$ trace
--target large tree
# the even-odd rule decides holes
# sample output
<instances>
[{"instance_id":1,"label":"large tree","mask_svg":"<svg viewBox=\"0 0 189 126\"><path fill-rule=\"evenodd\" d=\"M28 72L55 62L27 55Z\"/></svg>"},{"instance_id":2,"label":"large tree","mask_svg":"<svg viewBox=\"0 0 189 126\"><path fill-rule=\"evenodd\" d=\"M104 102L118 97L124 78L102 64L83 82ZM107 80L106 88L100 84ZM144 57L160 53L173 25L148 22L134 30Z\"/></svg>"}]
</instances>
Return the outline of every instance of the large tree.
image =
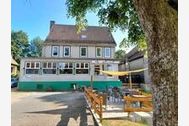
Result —
<instances>
[{"instance_id":1,"label":"large tree","mask_svg":"<svg viewBox=\"0 0 189 126\"><path fill-rule=\"evenodd\" d=\"M28 37L27 33L26 33L22 31L11 31L11 54L14 59L19 63L20 62L20 58L25 56L27 53L27 49L29 45L28 38Z\"/></svg>"},{"instance_id":2,"label":"large tree","mask_svg":"<svg viewBox=\"0 0 189 126\"><path fill-rule=\"evenodd\" d=\"M35 38L31 40L30 45L30 54L29 52L30 56L36 57L40 57L42 54L42 45L44 41L45 40L43 40L39 37L35 37Z\"/></svg>"},{"instance_id":3,"label":"large tree","mask_svg":"<svg viewBox=\"0 0 189 126\"><path fill-rule=\"evenodd\" d=\"M178 42L177 44L178 36L178 29L177 25L178 23L177 0L111 0L67 0L68 11L68 15L76 18L76 23L78 27L78 31L85 27L87 23L85 16L88 11L96 11L100 19L100 23L106 25L112 29L118 29L124 30L128 29L128 38L125 38L125 42L127 42L131 45L140 45L141 42L147 42L147 46L149 62L149 70L151 77L152 82L153 102L154 109L153 112L153 126L176 126L178 122L178 85L177 78L178 72L177 68L178 56Z\"/></svg>"},{"instance_id":4,"label":"large tree","mask_svg":"<svg viewBox=\"0 0 189 126\"><path fill-rule=\"evenodd\" d=\"M119 60L124 59L126 54L124 50L120 49L116 51L114 57L114 58Z\"/></svg>"}]
</instances>

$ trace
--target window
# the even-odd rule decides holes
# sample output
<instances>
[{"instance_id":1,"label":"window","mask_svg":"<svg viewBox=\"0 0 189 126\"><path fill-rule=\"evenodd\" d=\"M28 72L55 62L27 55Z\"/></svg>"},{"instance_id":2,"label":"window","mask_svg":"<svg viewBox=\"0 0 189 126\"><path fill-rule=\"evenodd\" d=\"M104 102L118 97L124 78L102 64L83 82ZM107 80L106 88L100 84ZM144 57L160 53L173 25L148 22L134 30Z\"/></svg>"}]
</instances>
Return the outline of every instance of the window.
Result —
<instances>
[{"instance_id":1,"label":"window","mask_svg":"<svg viewBox=\"0 0 189 126\"><path fill-rule=\"evenodd\" d=\"M95 65L95 70L94 74L97 75L99 75L103 73L99 70L104 70L104 64L97 64L99 65Z\"/></svg>"},{"instance_id":2,"label":"window","mask_svg":"<svg viewBox=\"0 0 189 126\"><path fill-rule=\"evenodd\" d=\"M43 65L43 74L56 74L56 63L54 62L44 62Z\"/></svg>"},{"instance_id":3,"label":"window","mask_svg":"<svg viewBox=\"0 0 189 126\"><path fill-rule=\"evenodd\" d=\"M40 70L40 63L38 62L27 62L25 68L26 66L26 70L25 73L28 74L39 74Z\"/></svg>"},{"instance_id":4,"label":"window","mask_svg":"<svg viewBox=\"0 0 189 126\"><path fill-rule=\"evenodd\" d=\"M81 63L81 68L84 68L84 63Z\"/></svg>"},{"instance_id":5,"label":"window","mask_svg":"<svg viewBox=\"0 0 189 126\"><path fill-rule=\"evenodd\" d=\"M96 50L96 57L102 57L102 48L101 47L97 47Z\"/></svg>"},{"instance_id":6,"label":"window","mask_svg":"<svg viewBox=\"0 0 189 126\"><path fill-rule=\"evenodd\" d=\"M76 74L89 74L89 63L76 63Z\"/></svg>"},{"instance_id":7,"label":"window","mask_svg":"<svg viewBox=\"0 0 189 126\"><path fill-rule=\"evenodd\" d=\"M59 74L72 74L73 72L73 63L59 63Z\"/></svg>"},{"instance_id":8,"label":"window","mask_svg":"<svg viewBox=\"0 0 189 126\"><path fill-rule=\"evenodd\" d=\"M36 62L35 64L35 68L38 68L39 70L40 66L39 62Z\"/></svg>"},{"instance_id":9,"label":"window","mask_svg":"<svg viewBox=\"0 0 189 126\"><path fill-rule=\"evenodd\" d=\"M80 56L82 57L86 57L87 55L87 47L80 47Z\"/></svg>"},{"instance_id":10,"label":"window","mask_svg":"<svg viewBox=\"0 0 189 126\"><path fill-rule=\"evenodd\" d=\"M82 40L83 39L87 38L87 36L85 35L81 35Z\"/></svg>"},{"instance_id":11,"label":"window","mask_svg":"<svg viewBox=\"0 0 189 126\"><path fill-rule=\"evenodd\" d=\"M110 48L105 48L105 57L110 57Z\"/></svg>"},{"instance_id":12,"label":"window","mask_svg":"<svg viewBox=\"0 0 189 126\"><path fill-rule=\"evenodd\" d=\"M64 46L64 57L70 57L70 46Z\"/></svg>"},{"instance_id":13,"label":"window","mask_svg":"<svg viewBox=\"0 0 189 126\"><path fill-rule=\"evenodd\" d=\"M56 57L60 54L58 53L59 51L59 46L52 46L52 56Z\"/></svg>"},{"instance_id":14,"label":"window","mask_svg":"<svg viewBox=\"0 0 189 126\"><path fill-rule=\"evenodd\" d=\"M112 65L111 64L107 64L107 69L108 71L112 71L113 69ZM113 77L113 76L108 74L108 77Z\"/></svg>"},{"instance_id":15,"label":"window","mask_svg":"<svg viewBox=\"0 0 189 126\"><path fill-rule=\"evenodd\" d=\"M112 65L111 64L107 64L107 70L111 70L110 71L112 70Z\"/></svg>"},{"instance_id":16,"label":"window","mask_svg":"<svg viewBox=\"0 0 189 126\"><path fill-rule=\"evenodd\" d=\"M77 63L76 66L76 68L80 68L80 63Z\"/></svg>"},{"instance_id":17,"label":"window","mask_svg":"<svg viewBox=\"0 0 189 126\"><path fill-rule=\"evenodd\" d=\"M31 68L34 68L35 66L35 62L31 62Z\"/></svg>"},{"instance_id":18,"label":"window","mask_svg":"<svg viewBox=\"0 0 189 126\"><path fill-rule=\"evenodd\" d=\"M95 75L99 75L100 73L100 65L95 65Z\"/></svg>"},{"instance_id":19,"label":"window","mask_svg":"<svg viewBox=\"0 0 189 126\"><path fill-rule=\"evenodd\" d=\"M26 68L30 68L30 62L29 62L27 63L26 64Z\"/></svg>"}]
</instances>

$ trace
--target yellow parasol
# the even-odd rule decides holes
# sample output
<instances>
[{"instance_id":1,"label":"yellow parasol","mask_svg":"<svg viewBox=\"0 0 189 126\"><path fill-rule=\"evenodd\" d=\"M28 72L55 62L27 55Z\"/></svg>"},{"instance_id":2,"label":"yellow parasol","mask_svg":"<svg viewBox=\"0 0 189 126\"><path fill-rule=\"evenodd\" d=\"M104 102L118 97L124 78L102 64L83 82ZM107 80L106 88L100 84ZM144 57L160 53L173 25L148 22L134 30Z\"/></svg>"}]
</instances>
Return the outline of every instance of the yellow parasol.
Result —
<instances>
[{"instance_id":1,"label":"yellow parasol","mask_svg":"<svg viewBox=\"0 0 189 126\"><path fill-rule=\"evenodd\" d=\"M122 76L129 75L129 80L130 88L132 88L131 74L131 73L135 73L144 71L148 69L149 68L143 68L145 69L141 69L129 71L104 71L100 70L102 73L114 76Z\"/></svg>"}]
</instances>

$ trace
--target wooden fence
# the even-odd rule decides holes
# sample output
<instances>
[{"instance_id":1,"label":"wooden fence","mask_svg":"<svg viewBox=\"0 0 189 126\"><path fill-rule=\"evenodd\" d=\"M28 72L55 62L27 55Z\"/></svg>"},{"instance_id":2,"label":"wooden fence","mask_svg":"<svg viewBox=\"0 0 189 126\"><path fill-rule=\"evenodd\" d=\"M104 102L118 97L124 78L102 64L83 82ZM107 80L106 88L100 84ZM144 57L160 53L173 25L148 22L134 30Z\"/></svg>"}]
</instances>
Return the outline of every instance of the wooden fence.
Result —
<instances>
[{"instance_id":1,"label":"wooden fence","mask_svg":"<svg viewBox=\"0 0 189 126\"><path fill-rule=\"evenodd\" d=\"M103 101L103 97L95 93L93 93L92 89L88 88L85 88L84 93L85 91L85 95L87 99L91 106L91 107L94 111L94 112L98 114L100 121L101 123L102 121L102 109Z\"/></svg>"},{"instance_id":2,"label":"wooden fence","mask_svg":"<svg viewBox=\"0 0 189 126\"><path fill-rule=\"evenodd\" d=\"M153 110L152 103L152 96L141 97L125 96L124 97L125 104L124 109L125 110L123 111L128 112L128 117L130 113L131 112L149 112Z\"/></svg>"}]
</instances>

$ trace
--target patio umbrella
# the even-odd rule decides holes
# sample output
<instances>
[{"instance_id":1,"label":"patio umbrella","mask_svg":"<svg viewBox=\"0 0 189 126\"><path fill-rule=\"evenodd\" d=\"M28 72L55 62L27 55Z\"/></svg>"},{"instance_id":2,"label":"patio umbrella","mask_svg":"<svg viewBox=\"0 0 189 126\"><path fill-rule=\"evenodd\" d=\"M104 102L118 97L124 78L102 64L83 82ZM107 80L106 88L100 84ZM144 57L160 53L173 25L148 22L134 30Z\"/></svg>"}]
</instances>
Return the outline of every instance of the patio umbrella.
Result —
<instances>
[{"instance_id":1,"label":"patio umbrella","mask_svg":"<svg viewBox=\"0 0 189 126\"><path fill-rule=\"evenodd\" d=\"M129 75L129 84L130 88L132 88L132 84L131 73L135 73L144 71L148 69L149 68L143 68L145 69L141 69L129 71L103 71L101 70L102 73L114 76L122 76Z\"/></svg>"}]
</instances>

